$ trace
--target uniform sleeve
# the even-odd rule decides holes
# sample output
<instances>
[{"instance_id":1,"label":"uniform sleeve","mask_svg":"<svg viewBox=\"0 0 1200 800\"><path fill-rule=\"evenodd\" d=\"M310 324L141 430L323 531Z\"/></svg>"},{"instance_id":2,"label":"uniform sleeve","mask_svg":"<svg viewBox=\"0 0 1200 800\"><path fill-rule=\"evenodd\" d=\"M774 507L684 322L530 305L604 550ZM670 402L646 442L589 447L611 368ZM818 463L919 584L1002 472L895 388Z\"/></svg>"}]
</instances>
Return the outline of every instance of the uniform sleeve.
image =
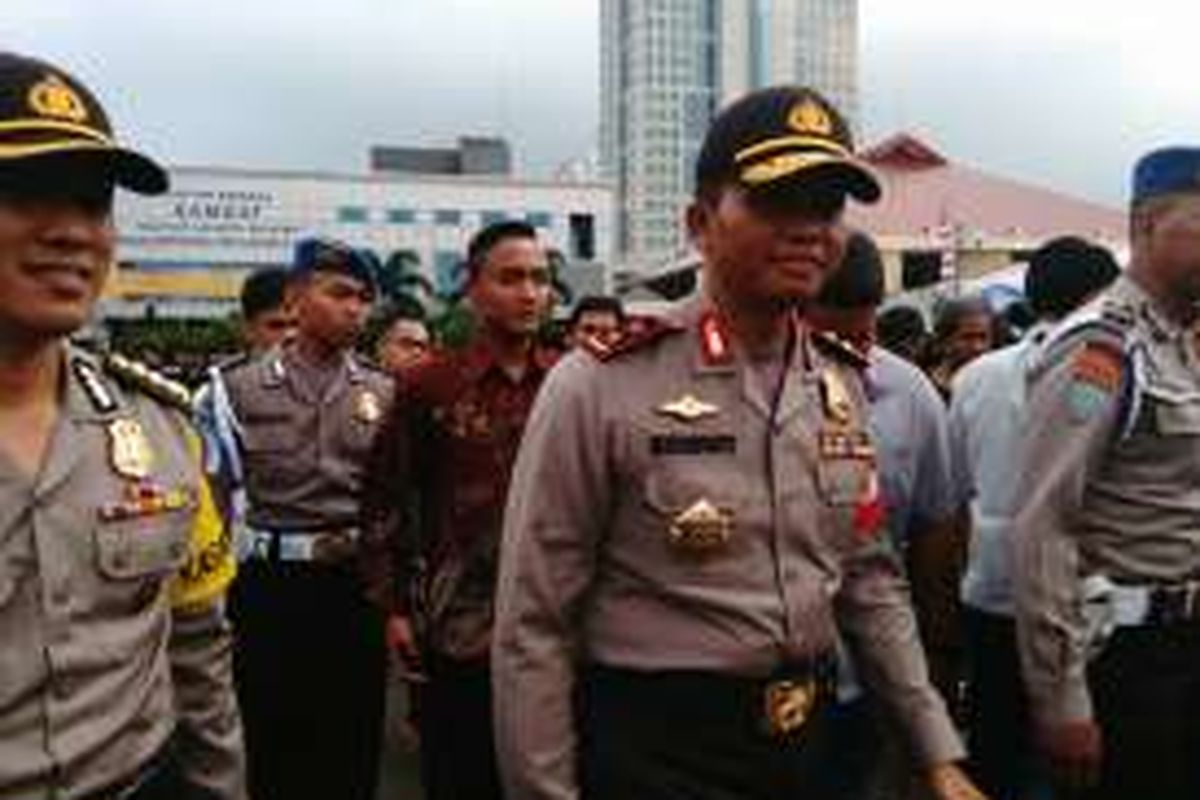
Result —
<instances>
[{"instance_id":1,"label":"uniform sleeve","mask_svg":"<svg viewBox=\"0 0 1200 800\"><path fill-rule=\"evenodd\" d=\"M865 682L892 709L896 718L908 733L917 759L926 766L960 760L965 753L943 701L931 683L920 642L907 584L898 559L883 539L863 545L855 555L845 561L842 587L835 601L835 612Z\"/></svg>"},{"instance_id":2,"label":"uniform sleeve","mask_svg":"<svg viewBox=\"0 0 1200 800\"><path fill-rule=\"evenodd\" d=\"M951 464L951 474L950 487L956 502L963 505L969 504L977 492L974 480L970 452L967 401L966 396L970 388L956 383L948 412L947 429L949 455Z\"/></svg>"},{"instance_id":3,"label":"uniform sleeve","mask_svg":"<svg viewBox=\"0 0 1200 800\"><path fill-rule=\"evenodd\" d=\"M1014 583L1019 654L1035 720L1043 724L1092 719L1092 708L1086 684L1086 642L1080 590L1081 580L1076 521L1083 502L1087 477L1111 439L1120 404L1119 384L1128 379L1119 339L1094 332L1050 348L1030 387L1020 467L1021 485L1018 497L1025 499L1014 524Z\"/></svg>"},{"instance_id":4,"label":"uniform sleeve","mask_svg":"<svg viewBox=\"0 0 1200 800\"><path fill-rule=\"evenodd\" d=\"M914 477L912 511L918 522L941 522L951 518L957 513L962 501L961 492L956 488L946 407L923 376L914 388L914 407L917 454L916 473Z\"/></svg>"},{"instance_id":5,"label":"uniform sleeve","mask_svg":"<svg viewBox=\"0 0 1200 800\"><path fill-rule=\"evenodd\" d=\"M532 410L515 467L505 518L497 594L492 658L497 751L508 800L573 800L579 796L575 769L577 741L572 706L581 601L593 578L595 545L608 520L611 495L606 442L596 400L599 368L581 354L569 357L551 372Z\"/></svg>"},{"instance_id":6,"label":"uniform sleeve","mask_svg":"<svg viewBox=\"0 0 1200 800\"><path fill-rule=\"evenodd\" d=\"M178 724L178 752L186 782L216 800L242 800L246 799L244 754L241 723L233 683L231 631L224 612L224 595L235 574L235 561L230 542L206 483L202 478L188 561L171 586L172 626L169 648ZM191 441L198 462L201 457L199 439L193 435Z\"/></svg>"}]
</instances>

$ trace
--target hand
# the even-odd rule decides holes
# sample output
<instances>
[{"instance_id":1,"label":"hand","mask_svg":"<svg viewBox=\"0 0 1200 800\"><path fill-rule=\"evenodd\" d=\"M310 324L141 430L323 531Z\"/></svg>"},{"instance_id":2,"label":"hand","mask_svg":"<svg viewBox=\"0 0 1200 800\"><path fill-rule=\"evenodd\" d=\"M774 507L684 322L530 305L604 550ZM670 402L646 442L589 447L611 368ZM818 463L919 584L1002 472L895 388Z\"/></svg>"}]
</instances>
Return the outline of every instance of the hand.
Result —
<instances>
[{"instance_id":1,"label":"hand","mask_svg":"<svg viewBox=\"0 0 1200 800\"><path fill-rule=\"evenodd\" d=\"M422 670L421 658L417 645L410 618L399 614L388 616L385 629L385 636L388 649L397 659L404 670L410 673L414 673L413 677Z\"/></svg>"},{"instance_id":2,"label":"hand","mask_svg":"<svg viewBox=\"0 0 1200 800\"><path fill-rule=\"evenodd\" d=\"M934 800L987 800L986 796L979 790L956 764L950 763L946 763L933 766L926 777Z\"/></svg>"},{"instance_id":3,"label":"hand","mask_svg":"<svg viewBox=\"0 0 1200 800\"><path fill-rule=\"evenodd\" d=\"M1092 720L1066 722L1043 728L1038 732L1038 742L1049 763L1056 783L1072 791L1079 791L1096 785L1099 781L1103 755L1102 735L1099 726Z\"/></svg>"}]
</instances>

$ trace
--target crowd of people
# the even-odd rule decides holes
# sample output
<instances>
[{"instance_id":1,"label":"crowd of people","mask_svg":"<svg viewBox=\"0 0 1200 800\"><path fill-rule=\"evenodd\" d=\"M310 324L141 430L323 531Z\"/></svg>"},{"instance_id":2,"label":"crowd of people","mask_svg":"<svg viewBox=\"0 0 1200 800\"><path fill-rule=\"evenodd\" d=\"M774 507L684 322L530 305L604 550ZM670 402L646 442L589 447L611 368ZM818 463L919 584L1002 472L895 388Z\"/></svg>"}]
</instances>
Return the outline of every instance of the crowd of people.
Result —
<instances>
[{"instance_id":1,"label":"crowd of people","mask_svg":"<svg viewBox=\"0 0 1200 800\"><path fill-rule=\"evenodd\" d=\"M369 348L359 347L379 291L369 258L327 237L300 240L290 267L252 274L241 292L245 353L212 366L196 394L115 353L95 353L70 342L92 311L113 259L113 191L164 192L169 176L154 160L119 145L95 96L66 72L41 60L0 52L0 797L75 800L375 800L388 671L407 681L427 800L595 800L1156 798L1200 797L1200 601L1200 352L1200 147L1152 151L1133 170L1130 264L1083 238L1064 234L1032 253L1022 305L999 314L980 298L953 298L935 307L931 332L920 309L886 305L883 259L872 237L841 222L848 202L875 203L885 188L858 159L840 112L812 89L779 86L750 93L719 112L704 137L685 221L703 266L698 294L657 315L632 315L613 297L581 298L557 341L542 334L552 303L552 268L537 229L513 220L483 227L467 248L465 294L475 324L465 347L443 347L418 315L384 312Z\"/></svg>"}]
</instances>

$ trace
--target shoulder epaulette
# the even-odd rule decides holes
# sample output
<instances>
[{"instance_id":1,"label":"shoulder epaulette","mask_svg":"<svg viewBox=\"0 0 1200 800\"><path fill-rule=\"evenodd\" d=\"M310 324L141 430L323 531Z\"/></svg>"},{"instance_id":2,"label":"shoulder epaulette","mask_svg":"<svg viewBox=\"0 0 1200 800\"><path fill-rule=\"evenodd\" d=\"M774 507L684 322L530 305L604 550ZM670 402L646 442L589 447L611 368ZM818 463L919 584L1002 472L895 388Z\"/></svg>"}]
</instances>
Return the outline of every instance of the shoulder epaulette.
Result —
<instances>
[{"instance_id":1,"label":"shoulder epaulette","mask_svg":"<svg viewBox=\"0 0 1200 800\"><path fill-rule=\"evenodd\" d=\"M667 320L659 318L645 318L635 332L627 332L611 346L589 336L583 342L581 346L601 362L608 362L626 354L640 350L672 334L681 332L684 328Z\"/></svg>"},{"instance_id":2,"label":"shoulder epaulette","mask_svg":"<svg viewBox=\"0 0 1200 800\"><path fill-rule=\"evenodd\" d=\"M813 345L825 356L859 370L867 369L870 362L868 357L848 342L835 334L825 331L813 331L812 336Z\"/></svg>"},{"instance_id":3,"label":"shoulder epaulette","mask_svg":"<svg viewBox=\"0 0 1200 800\"><path fill-rule=\"evenodd\" d=\"M109 353L104 356L102 363L104 371L126 387L143 393L169 406L190 412L192 405L192 393L187 387L151 369L145 365L116 353Z\"/></svg>"}]
</instances>

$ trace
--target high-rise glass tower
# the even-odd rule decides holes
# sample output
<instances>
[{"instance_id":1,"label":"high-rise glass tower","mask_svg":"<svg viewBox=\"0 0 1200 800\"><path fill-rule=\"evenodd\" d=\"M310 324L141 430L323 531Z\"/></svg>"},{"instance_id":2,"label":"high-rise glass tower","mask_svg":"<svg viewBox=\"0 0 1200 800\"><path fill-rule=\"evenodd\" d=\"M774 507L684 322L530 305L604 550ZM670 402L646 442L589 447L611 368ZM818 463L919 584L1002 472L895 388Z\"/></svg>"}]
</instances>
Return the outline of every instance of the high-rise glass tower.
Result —
<instances>
[{"instance_id":1,"label":"high-rise glass tower","mask_svg":"<svg viewBox=\"0 0 1200 800\"><path fill-rule=\"evenodd\" d=\"M803 83L823 91L853 120L856 113L856 80L857 0L601 0L602 165L617 189L617 250L629 264L648 266L679 254L685 246L681 215L692 189L692 166L708 121L720 104L753 88L779 83Z\"/></svg>"}]
</instances>

